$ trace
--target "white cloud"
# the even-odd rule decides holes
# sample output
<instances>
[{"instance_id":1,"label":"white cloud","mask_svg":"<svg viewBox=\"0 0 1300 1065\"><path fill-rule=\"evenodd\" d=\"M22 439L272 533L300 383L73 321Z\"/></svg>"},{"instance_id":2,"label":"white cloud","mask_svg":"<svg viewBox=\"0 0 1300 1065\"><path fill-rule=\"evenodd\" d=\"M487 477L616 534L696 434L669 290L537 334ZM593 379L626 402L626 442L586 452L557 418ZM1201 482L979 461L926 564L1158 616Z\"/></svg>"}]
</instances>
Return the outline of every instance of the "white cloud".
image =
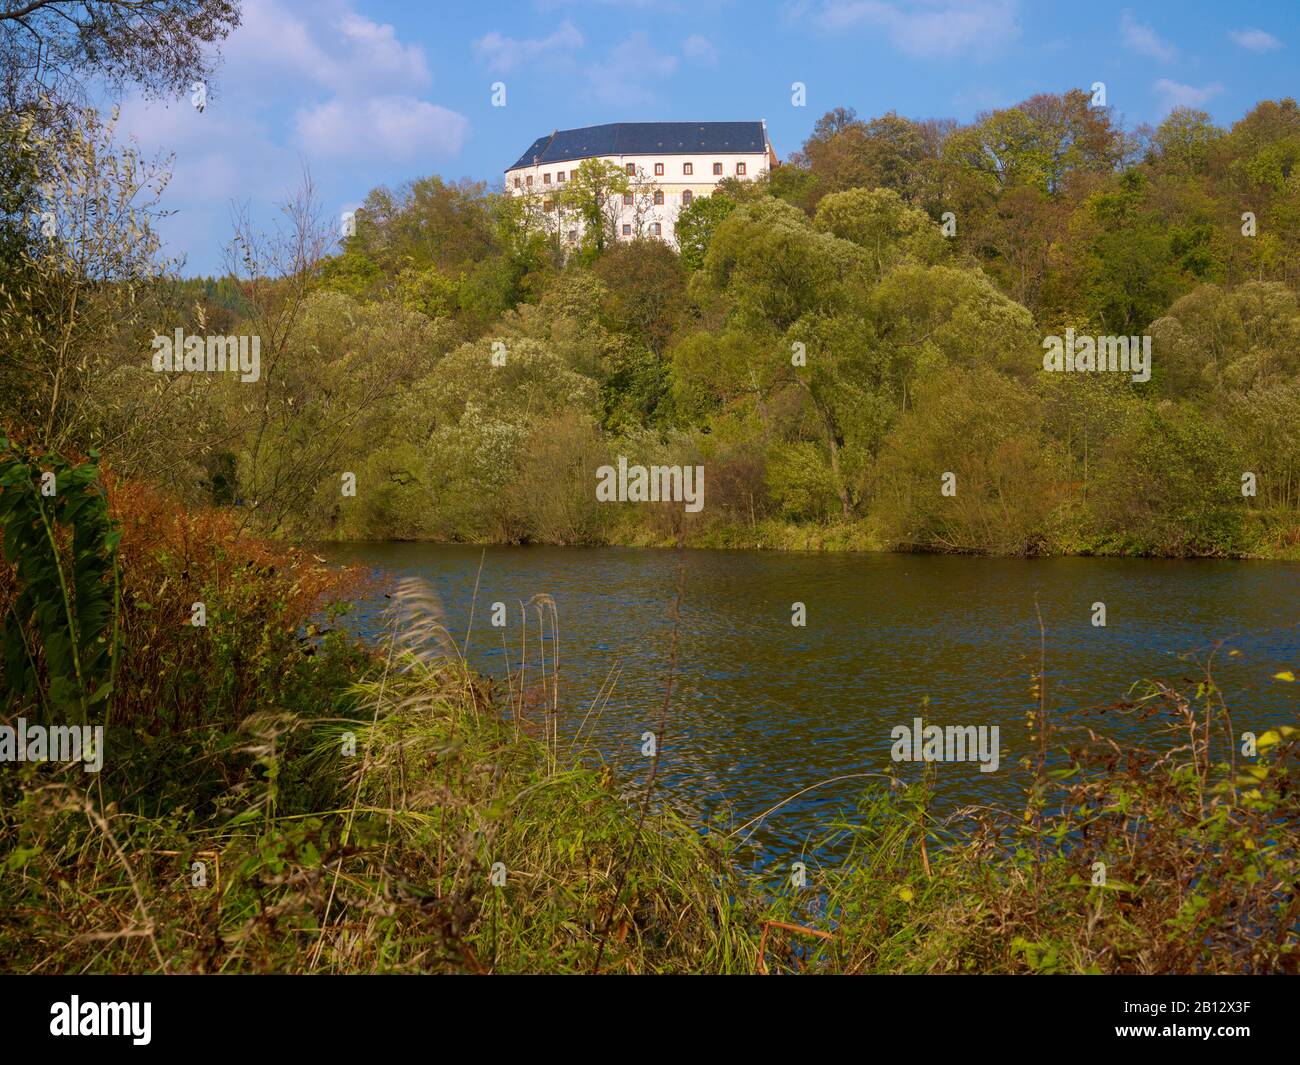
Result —
<instances>
[{"instance_id":1,"label":"white cloud","mask_svg":"<svg viewBox=\"0 0 1300 1065\"><path fill-rule=\"evenodd\" d=\"M174 153L173 176L161 206L177 213L162 223L170 255L184 250L199 270L220 269L220 250L230 236L230 202L248 202L257 220L272 218L276 203L298 186L304 166L311 171L323 202L331 214L392 175L385 166L445 160L459 153L470 129L468 119L425 97L434 78L422 47L403 40L394 27L356 13L354 0L243 0L243 21L224 45L222 63L208 89L208 105L200 115L185 99L167 104L130 97L123 104L120 132L134 136L149 155L157 151Z\"/></svg>"},{"instance_id":2,"label":"white cloud","mask_svg":"<svg viewBox=\"0 0 1300 1065\"><path fill-rule=\"evenodd\" d=\"M1279 39L1263 30L1254 29L1229 32L1229 37L1241 47L1254 52L1263 53L1280 49L1283 45Z\"/></svg>"},{"instance_id":3,"label":"white cloud","mask_svg":"<svg viewBox=\"0 0 1300 1065\"><path fill-rule=\"evenodd\" d=\"M242 22L225 46L222 66L209 89L209 105L201 115L184 102L167 105L135 99L123 106L123 126L144 144L176 152L175 193L219 201L281 194L296 183L302 154L337 161L344 158L361 165L410 158L415 153L445 156L458 152L467 133L467 119L418 95L433 80L422 48L401 41L394 28L355 13L345 0L324 0L323 7L294 6L296 0L245 0Z\"/></svg>"},{"instance_id":4,"label":"white cloud","mask_svg":"<svg viewBox=\"0 0 1300 1065\"><path fill-rule=\"evenodd\" d=\"M1137 22L1127 10L1121 17L1121 35L1124 46L1140 54L1166 62L1173 60L1177 54L1176 48L1163 40L1149 27Z\"/></svg>"},{"instance_id":5,"label":"white cloud","mask_svg":"<svg viewBox=\"0 0 1300 1065\"><path fill-rule=\"evenodd\" d=\"M122 102L119 129L138 144L146 158L173 155L167 201L223 201L239 190L244 196L254 191L267 172L266 163L278 151L261 125L245 116L218 111L210 106L200 113L186 102L166 103L134 97ZM260 166L248 169L245 159L256 156ZM230 151L229 145L240 143L242 150Z\"/></svg>"},{"instance_id":6,"label":"white cloud","mask_svg":"<svg viewBox=\"0 0 1300 1065\"><path fill-rule=\"evenodd\" d=\"M685 57L691 61L710 66L716 65L718 58L717 48L705 36L698 34L691 34L683 43L682 50Z\"/></svg>"},{"instance_id":7,"label":"white cloud","mask_svg":"<svg viewBox=\"0 0 1300 1065\"><path fill-rule=\"evenodd\" d=\"M591 64L586 71L586 96L600 105L617 106L650 103L655 99L649 83L669 77L675 73L678 63L677 58L657 51L646 33L639 30L615 46L606 60Z\"/></svg>"},{"instance_id":8,"label":"white cloud","mask_svg":"<svg viewBox=\"0 0 1300 1065\"><path fill-rule=\"evenodd\" d=\"M1153 89L1160 99L1160 115L1165 115L1177 107L1200 108L1211 99L1224 91L1224 85L1216 83L1200 87L1178 83L1168 79L1160 79L1154 83Z\"/></svg>"},{"instance_id":9,"label":"white cloud","mask_svg":"<svg viewBox=\"0 0 1300 1065\"><path fill-rule=\"evenodd\" d=\"M894 47L910 55L927 58L952 56L965 51L985 53L1019 37L1018 0L827 0L813 18L825 30L840 31L864 24L883 31Z\"/></svg>"},{"instance_id":10,"label":"white cloud","mask_svg":"<svg viewBox=\"0 0 1300 1065\"><path fill-rule=\"evenodd\" d=\"M336 99L297 113L296 138L301 147L321 158L364 159L388 161L453 156L459 153L470 124L465 117L446 108L410 96L386 96L351 102Z\"/></svg>"},{"instance_id":11,"label":"white cloud","mask_svg":"<svg viewBox=\"0 0 1300 1065\"><path fill-rule=\"evenodd\" d=\"M566 19L556 31L547 37L534 39L519 39L507 37L496 31L492 31L473 43L475 54L492 72L503 74L508 73L522 65L544 58L566 56L583 47L585 42L582 34Z\"/></svg>"},{"instance_id":12,"label":"white cloud","mask_svg":"<svg viewBox=\"0 0 1300 1065\"><path fill-rule=\"evenodd\" d=\"M421 46L401 44L392 25L377 23L358 14L340 0L325 3L324 8L298 13L289 0L245 0L240 27L231 36L222 52L224 60L220 80L233 88L238 84L251 88L271 84L281 93L286 86L315 85L345 95L423 90L433 81Z\"/></svg>"}]
</instances>

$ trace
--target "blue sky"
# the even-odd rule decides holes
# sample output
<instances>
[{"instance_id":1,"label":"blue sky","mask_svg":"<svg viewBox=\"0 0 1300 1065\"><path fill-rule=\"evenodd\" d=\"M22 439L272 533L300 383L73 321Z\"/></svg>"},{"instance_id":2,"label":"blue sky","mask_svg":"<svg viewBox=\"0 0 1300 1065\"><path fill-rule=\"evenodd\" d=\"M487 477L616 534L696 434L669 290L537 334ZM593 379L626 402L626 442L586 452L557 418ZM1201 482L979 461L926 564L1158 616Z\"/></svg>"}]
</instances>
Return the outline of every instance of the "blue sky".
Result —
<instances>
[{"instance_id":1,"label":"blue sky","mask_svg":"<svg viewBox=\"0 0 1300 1065\"><path fill-rule=\"evenodd\" d=\"M357 205L371 187L435 173L498 182L502 172L536 137L553 129L621 120L766 120L779 157L798 148L821 113L835 106L853 107L865 118L892 110L914 118L951 117L964 120L1033 95L1106 82L1108 101L1128 125L1156 121L1177 103L1202 107L1226 126L1259 101L1300 92L1298 0L1044 3L1040 0L532 0L445 3L404 0L244 0L244 24L229 39L202 114L186 100L163 103L125 98L120 128L148 152L174 152L173 177L162 205L176 213L162 224L169 254L186 258L185 274L221 272L233 203L247 203L255 219L267 221L307 166L330 216ZM792 107L791 84L806 84L807 106ZM506 107L492 107L491 86L506 85Z\"/></svg>"}]
</instances>

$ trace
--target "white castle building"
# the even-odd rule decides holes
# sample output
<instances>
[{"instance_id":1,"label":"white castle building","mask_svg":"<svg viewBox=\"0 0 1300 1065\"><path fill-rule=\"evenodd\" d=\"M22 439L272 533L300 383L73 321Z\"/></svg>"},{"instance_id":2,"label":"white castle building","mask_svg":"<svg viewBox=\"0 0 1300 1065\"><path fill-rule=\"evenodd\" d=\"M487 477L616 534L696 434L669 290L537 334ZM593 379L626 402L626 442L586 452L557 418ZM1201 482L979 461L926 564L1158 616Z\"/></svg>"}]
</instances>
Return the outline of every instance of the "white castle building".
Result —
<instances>
[{"instance_id":1,"label":"white castle building","mask_svg":"<svg viewBox=\"0 0 1300 1065\"><path fill-rule=\"evenodd\" d=\"M609 208L616 238L655 237L676 245L677 214L698 196L709 196L723 178L755 179L767 173L777 161L763 121L740 122L659 122L617 123L556 131L537 139L505 173L505 187L514 195L531 197L561 238L571 243L578 239L582 222L566 215L557 195L581 163L590 159L604 159L627 173L631 190Z\"/></svg>"}]
</instances>

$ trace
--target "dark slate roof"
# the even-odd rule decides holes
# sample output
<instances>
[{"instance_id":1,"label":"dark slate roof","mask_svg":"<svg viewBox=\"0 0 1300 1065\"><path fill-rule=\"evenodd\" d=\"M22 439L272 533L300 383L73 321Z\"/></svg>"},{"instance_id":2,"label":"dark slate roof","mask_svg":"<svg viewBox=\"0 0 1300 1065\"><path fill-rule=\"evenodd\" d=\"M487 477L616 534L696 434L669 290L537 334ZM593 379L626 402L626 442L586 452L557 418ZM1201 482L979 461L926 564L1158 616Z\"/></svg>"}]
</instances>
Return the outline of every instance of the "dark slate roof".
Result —
<instances>
[{"instance_id":1,"label":"dark slate roof","mask_svg":"<svg viewBox=\"0 0 1300 1065\"><path fill-rule=\"evenodd\" d=\"M615 123L558 131L537 139L509 170L540 163L545 164L598 156L619 155L761 153L767 151L763 123L758 121L739 122L639 122Z\"/></svg>"}]
</instances>

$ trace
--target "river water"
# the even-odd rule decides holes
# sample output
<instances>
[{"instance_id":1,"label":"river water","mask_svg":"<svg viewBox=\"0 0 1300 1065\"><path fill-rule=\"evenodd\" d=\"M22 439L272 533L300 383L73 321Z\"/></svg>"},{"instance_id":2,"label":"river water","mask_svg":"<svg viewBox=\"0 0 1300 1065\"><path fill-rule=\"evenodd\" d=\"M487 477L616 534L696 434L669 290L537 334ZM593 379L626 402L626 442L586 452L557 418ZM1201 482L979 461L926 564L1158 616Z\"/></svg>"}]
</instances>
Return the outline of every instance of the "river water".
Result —
<instances>
[{"instance_id":1,"label":"river water","mask_svg":"<svg viewBox=\"0 0 1300 1065\"><path fill-rule=\"evenodd\" d=\"M1280 671L1300 672L1300 563L1063 558L1029 560L893 554L823 554L611 548L487 547L398 543L330 544L329 556L387 577L420 576L438 593L457 643L464 642L476 579L479 583L468 656L475 669L501 678L520 661L520 601L544 592L554 599L559 615L560 736L569 740L579 731L628 788L644 780L649 766L642 736L657 727L669 671L673 607L680 568L683 589L676 666L656 790L702 824L715 816L738 826L795 793L832 778L872 772L916 779L920 766L893 761L893 728L910 726L921 711L935 725L998 726L998 770L984 773L976 760L937 765L940 805L1020 802L1027 777L1018 761L1031 753L1025 714L1035 705L1030 676L1038 667L1040 635L1035 600L1045 629L1049 704L1060 721L1082 717L1122 744L1156 737L1159 721L1101 712L1145 678L1175 683L1202 675L1194 659L1227 640L1215 658L1215 678L1227 698L1237 732L1296 722L1300 685L1272 679ZM769 854L814 851L827 818L851 810L868 779L856 777L814 788L763 819L754 840ZM345 624L366 635L381 633L387 600L378 593L359 602ZM537 615L529 611L527 684L540 682ZM505 629L489 624L496 601L509 610ZM793 626L794 603L804 604L806 625ZM1105 626L1094 625L1098 602L1105 606ZM546 631L547 671L556 649Z\"/></svg>"}]
</instances>

